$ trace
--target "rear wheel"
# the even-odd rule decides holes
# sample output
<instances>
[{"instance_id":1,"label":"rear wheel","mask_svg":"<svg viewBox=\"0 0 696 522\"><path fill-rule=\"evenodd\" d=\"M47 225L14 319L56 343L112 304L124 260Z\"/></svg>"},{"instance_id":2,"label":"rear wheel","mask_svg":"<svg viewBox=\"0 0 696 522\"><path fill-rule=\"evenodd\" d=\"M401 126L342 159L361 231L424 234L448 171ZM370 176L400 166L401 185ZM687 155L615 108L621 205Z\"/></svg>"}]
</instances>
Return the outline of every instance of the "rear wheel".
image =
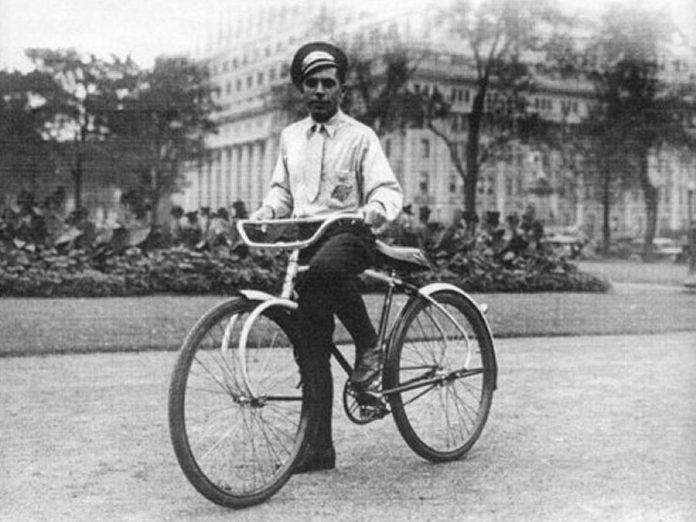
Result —
<instances>
[{"instance_id":1,"label":"rear wheel","mask_svg":"<svg viewBox=\"0 0 696 522\"><path fill-rule=\"evenodd\" d=\"M384 392L389 400L397 427L407 444L420 456L435 462L448 461L462 457L478 439L488 417L496 378L495 359L492 339L480 313L470 301L455 291L443 290L430 295L437 305L421 296L412 299L407 306L394 334L384 370Z\"/></svg>"},{"instance_id":2,"label":"rear wheel","mask_svg":"<svg viewBox=\"0 0 696 522\"><path fill-rule=\"evenodd\" d=\"M263 502L279 490L289 478L297 461L306 447L312 404L310 396L313 389L312 372L300 375L296 349L301 343L291 314L286 308L270 307L253 323L247 343L246 358L247 382L243 376L243 368L237 348L241 330L246 319L259 302L236 298L220 304L206 313L190 331L177 358L169 393L169 422L171 439L182 470L193 486L208 499L223 506L238 508Z\"/></svg>"}]
</instances>

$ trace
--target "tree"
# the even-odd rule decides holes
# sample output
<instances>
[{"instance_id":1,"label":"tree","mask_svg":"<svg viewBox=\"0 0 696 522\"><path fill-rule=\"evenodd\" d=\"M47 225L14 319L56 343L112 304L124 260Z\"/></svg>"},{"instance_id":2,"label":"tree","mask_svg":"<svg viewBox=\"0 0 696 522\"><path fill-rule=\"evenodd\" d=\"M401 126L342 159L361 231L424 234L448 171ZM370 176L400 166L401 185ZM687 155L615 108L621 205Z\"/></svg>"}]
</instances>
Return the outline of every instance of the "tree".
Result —
<instances>
[{"instance_id":1,"label":"tree","mask_svg":"<svg viewBox=\"0 0 696 522\"><path fill-rule=\"evenodd\" d=\"M99 59L93 55L84 56L73 50L27 49L26 54L39 72L51 78L52 82L44 82L37 93L43 100L43 106L47 116L43 131L44 137L55 145L55 150L67 165L73 178L75 207L81 209L84 177L88 162L100 163L103 168L108 168L111 157L107 148L107 139L110 132L110 119L118 109L123 92L131 86L138 73L138 67L128 58L124 60L114 57L110 60Z\"/></svg>"},{"instance_id":2,"label":"tree","mask_svg":"<svg viewBox=\"0 0 696 522\"><path fill-rule=\"evenodd\" d=\"M481 167L487 161L492 158L514 139L528 137L540 132L541 121L537 115L528 111L525 95L533 86L532 75L533 69L525 59L533 52L544 52L546 40L541 37L541 25L546 24L548 29L563 20L545 1L529 2L522 0L489 0L476 5L464 0L456 0L443 12L442 17L452 34L464 47L460 54L460 66L473 72L473 96L471 108L467 114L458 114L452 110L452 105L439 90L424 98L424 124L448 146L453 166L463 179L465 212L470 216L476 215L476 196Z\"/></svg>"},{"instance_id":3,"label":"tree","mask_svg":"<svg viewBox=\"0 0 696 522\"><path fill-rule=\"evenodd\" d=\"M206 66L182 57L165 57L157 60L153 69L142 74L137 85L122 101L122 106L111 121L115 146L118 151L118 163L122 171L132 173L137 190L150 209L151 226L156 226L159 206L163 196L178 190L187 163L202 159L205 153L204 138L217 129L211 115L216 108L212 99L212 91Z\"/></svg>"},{"instance_id":4,"label":"tree","mask_svg":"<svg viewBox=\"0 0 696 522\"><path fill-rule=\"evenodd\" d=\"M43 139L43 130L49 115L41 98L37 93L55 87L50 77L37 71L24 74L18 71L0 71L0 168L3 172L3 187L8 191L13 184L16 189L24 188L36 193L39 182L36 175L41 172L52 172L52 161L50 151Z\"/></svg>"},{"instance_id":5,"label":"tree","mask_svg":"<svg viewBox=\"0 0 696 522\"><path fill-rule=\"evenodd\" d=\"M650 175L649 156L665 146L683 144L688 138L684 125L683 98L660 77L660 58L674 29L669 19L661 12L613 4L606 12L592 49L597 60L591 74L595 86L601 114L600 138L604 144L611 144L614 163L629 167L616 172L630 185L639 187L642 192L646 211L646 228L644 232L644 254L649 255L656 230L658 209L658 189Z\"/></svg>"}]
</instances>

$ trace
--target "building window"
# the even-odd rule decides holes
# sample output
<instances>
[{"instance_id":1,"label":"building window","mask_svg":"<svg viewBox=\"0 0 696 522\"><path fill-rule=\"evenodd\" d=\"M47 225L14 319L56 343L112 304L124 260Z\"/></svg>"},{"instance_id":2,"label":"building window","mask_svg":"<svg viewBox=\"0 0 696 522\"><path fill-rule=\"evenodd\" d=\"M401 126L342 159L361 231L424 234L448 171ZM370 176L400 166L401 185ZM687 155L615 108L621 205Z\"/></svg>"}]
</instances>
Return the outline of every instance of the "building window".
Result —
<instances>
[{"instance_id":1,"label":"building window","mask_svg":"<svg viewBox=\"0 0 696 522\"><path fill-rule=\"evenodd\" d=\"M262 85L264 82L264 74L263 72L259 72L257 75L257 85Z\"/></svg>"},{"instance_id":2,"label":"building window","mask_svg":"<svg viewBox=\"0 0 696 522\"><path fill-rule=\"evenodd\" d=\"M391 148L392 142L391 144L391 139L386 139L385 142L385 155L388 157L392 156L391 155Z\"/></svg>"},{"instance_id":3,"label":"building window","mask_svg":"<svg viewBox=\"0 0 696 522\"><path fill-rule=\"evenodd\" d=\"M422 139L421 142L421 157L424 158L429 158L430 156L430 141L427 139Z\"/></svg>"},{"instance_id":4,"label":"building window","mask_svg":"<svg viewBox=\"0 0 696 522\"><path fill-rule=\"evenodd\" d=\"M470 94L469 90L466 90L464 93L464 99L467 104L470 100Z\"/></svg>"},{"instance_id":5,"label":"building window","mask_svg":"<svg viewBox=\"0 0 696 522\"><path fill-rule=\"evenodd\" d=\"M420 195L425 196L429 195L429 174L426 172L420 172L419 179L419 191Z\"/></svg>"},{"instance_id":6,"label":"building window","mask_svg":"<svg viewBox=\"0 0 696 522\"><path fill-rule=\"evenodd\" d=\"M268 72L268 77L270 82L275 81L276 77L276 70L275 68L271 68Z\"/></svg>"},{"instance_id":7,"label":"building window","mask_svg":"<svg viewBox=\"0 0 696 522\"><path fill-rule=\"evenodd\" d=\"M456 194L457 190L457 177L459 177L455 174L451 174L449 178L449 193L452 194Z\"/></svg>"},{"instance_id":8,"label":"building window","mask_svg":"<svg viewBox=\"0 0 696 522\"><path fill-rule=\"evenodd\" d=\"M236 91L241 91L242 87L242 83L241 79L237 79L236 82Z\"/></svg>"},{"instance_id":9,"label":"building window","mask_svg":"<svg viewBox=\"0 0 696 522\"><path fill-rule=\"evenodd\" d=\"M248 76L246 80L247 88L251 88L253 85L253 78L250 74L250 76Z\"/></svg>"},{"instance_id":10,"label":"building window","mask_svg":"<svg viewBox=\"0 0 696 522\"><path fill-rule=\"evenodd\" d=\"M413 92L416 94L420 94L420 84L413 84Z\"/></svg>"},{"instance_id":11,"label":"building window","mask_svg":"<svg viewBox=\"0 0 696 522\"><path fill-rule=\"evenodd\" d=\"M231 93L232 87L231 82L227 82L226 84L225 93L229 95Z\"/></svg>"}]
</instances>

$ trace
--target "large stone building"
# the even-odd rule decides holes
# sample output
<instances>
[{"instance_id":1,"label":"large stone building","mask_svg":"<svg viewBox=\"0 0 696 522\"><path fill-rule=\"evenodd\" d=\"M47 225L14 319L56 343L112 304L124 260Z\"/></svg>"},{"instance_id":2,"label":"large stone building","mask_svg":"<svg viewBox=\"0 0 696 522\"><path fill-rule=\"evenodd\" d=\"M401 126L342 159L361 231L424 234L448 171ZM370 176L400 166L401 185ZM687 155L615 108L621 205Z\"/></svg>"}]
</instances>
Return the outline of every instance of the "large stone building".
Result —
<instances>
[{"instance_id":1,"label":"large stone building","mask_svg":"<svg viewBox=\"0 0 696 522\"><path fill-rule=\"evenodd\" d=\"M359 38L373 45L377 54L384 39L396 34L412 48L428 50L409 82L412 92L431 92L436 88L447 96L462 119L470 109L474 92L474 78L470 59L439 31L431 18L424 11L360 12L348 3L258 0L244 15L225 14L196 57L208 64L217 93L219 132L209 139L210 158L190 170L184 192L175 196L175 201L186 209L230 207L241 199L250 211L258 206L268 187L277 155L279 132L289 119L277 106L274 90L289 83L288 66L295 50L306 41L330 37L343 41ZM513 212L522 213L533 204L537 217L550 226L578 226L593 234L600 233L602 214L599 189L580 170L569 168L559 153L519 147L504 160L485 163L478 186L477 209L482 214L489 211L505 216ZM463 210L463 182L452 164L446 143L428 129L408 129L382 136L383 148L404 188L406 204L431 209L430 219L448 223ZM657 233L685 229L687 222L687 188L696 176L696 163L692 154L658 150L651 159L651 171L661 194ZM540 78L528 102L542 117L572 123L587 117L594 96L591 84ZM637 192L622 196L611 212L614 233L639 236L645 224L642 196ZM693 81L693 47L688 54L677 59L665 60L663 73L675 81ZM317 33L317 18L326 16L336 21L332 35ZM465 144L465 127L460 124L461 146Z\"/></svg>"}]
</instances>

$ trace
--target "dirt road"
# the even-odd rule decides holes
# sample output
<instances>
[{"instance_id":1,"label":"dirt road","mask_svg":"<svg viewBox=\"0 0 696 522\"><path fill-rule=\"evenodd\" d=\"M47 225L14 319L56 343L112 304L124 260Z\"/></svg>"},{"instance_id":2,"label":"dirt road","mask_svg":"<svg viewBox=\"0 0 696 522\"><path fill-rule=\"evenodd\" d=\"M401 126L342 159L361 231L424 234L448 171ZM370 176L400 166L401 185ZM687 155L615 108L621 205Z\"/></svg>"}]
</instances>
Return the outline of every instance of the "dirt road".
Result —
<instances>
[{"instance_id":1,"label":"dirt road","mask_svg":"<svg viewBox=\"0 0 696 522\"><path fill-rule=\"evenodd\" d=\"M169 443L166 420L167 385L175 353L165 352L125 353L0 359L0 521L222 520L420 520L693 520L696 516L696 498L692 493L696 478L696 332L650 336L622 336L507 339L499 342L500 379L489 424L467 459L447 465L432 465L421 460L406 447L390 419L364 427L351 425L336 405L336 442L339 459L337 470L294 477L278 495L264 505L234 513L209 503L192 489L178 468Z\"/></svg>"}]
</instances>

